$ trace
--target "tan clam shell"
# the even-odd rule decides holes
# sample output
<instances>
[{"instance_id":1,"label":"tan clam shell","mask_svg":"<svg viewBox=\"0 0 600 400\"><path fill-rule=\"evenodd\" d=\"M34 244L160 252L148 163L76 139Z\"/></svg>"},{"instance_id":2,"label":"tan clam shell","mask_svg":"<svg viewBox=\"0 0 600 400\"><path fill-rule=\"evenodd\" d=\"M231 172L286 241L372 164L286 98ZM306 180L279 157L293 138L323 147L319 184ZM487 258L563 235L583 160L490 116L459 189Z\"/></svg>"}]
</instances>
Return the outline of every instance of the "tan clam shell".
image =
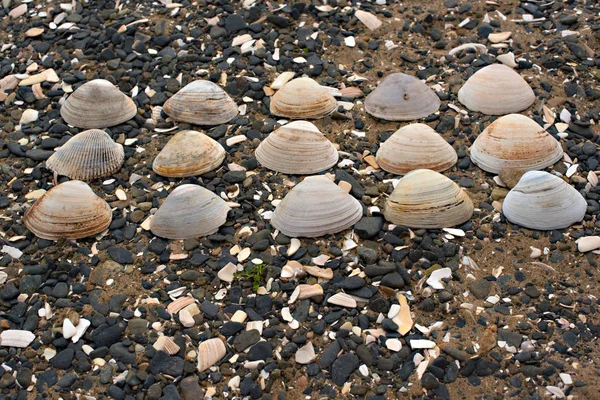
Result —
<instances>
[{"instance_id":1,"label":"tan clam shell","mask_svg":"<svg viewBox=\"0 0 600 400\"><path fill-rule=\"evenodd\" d=\"M543 230L563 229L583 219L587 209L587 203L584 197L574 188L560 178L544 171L529 171L524 174L517 184L507 195L502 205L502 211L506 218L513 223L532 229Z\"/></svg>"},{"instance_id":2,"label":"tan clam shell","mask_svg":"<svg viewBox=\"0 0 600 400\"><path fill-rule=\"evenodd\" d=\"M297 185L288 193L275 210L271 221L272 225L286 235L292 237L316 237L339 232L352 226L362 218L362 205L350 195L345 192L337 185L325 176L311 176L305 178L301 183Z\"/></svg>"},{"instance_id":3,"label":"tan clam shell","mask_svg":"<svg viewBox=\"0 0 600 400\"><path fill-rule=\"evenodd\" d=\"M62 183L49 190L28 209L23 219L24 225L37 237L49 240L57 240L61 238L72 239L79 239L95 235L107 229L112 220L112 214L110 206L102 199L96 195L86 183L75 180Z\"/></svg>"},{"instance_id":4,"label":"tan clam shell","mask_svg":"<svg viewBox=\"0 0 600 400\"><path fill-rule=\"evenodd\" d=\"M210 126L226 123L238 115L238 109L236 104L230 96L220 87L214 83L206 80L195 80L184 87L164 103L163 108L165 113L175 120L200 125Z\"/></svg>"},{"instance_id":5,"label":"tan clam shell","mask_svg":"<svg viewBox=\"0 0 600 400\"><path fill-rule=\"evenodd\" d=\"M385 218L392 223L414 228L420 228L435 229L455 226L464 223L472 216L474 209L473 203L465 191L461 190L459 186L451 180L438 172L424 169L412 171L402 178L386 202L384 213Z\"/></svg>"},{"instance_id":6,"label":"tan clam shell","mask_svg":"<svg viewBox=\"0 0 600 400\"><path fill-rule=\"evenodd\" d=\"M221 360L226 354L226 348L224 342L219 338L212 338L207 340L200 343L198 349L198 361L197 368L198 372L202 372L206 370Z\"/></svg>"},{"instance_id":7,"label":"tan clam shell","mask_svg":"<svg viewBox=\"0 0 600 400\"><path fill-rule=\"evenodd\" d=\"M204 174L217 168L221 165L225 157L226 153L224 149L218 142L204 134L193 130L185 130L174 135L156 157L153 162L153 169L157 174L168 177L186 177L200 175Z\"/></svg>"},{"instance_id":8,"label":"tan clam shell","mask_svg":"<svg viewBox=\"0 0 600 400\"><path fill-rule=\"evenodd\" d=\"M526 109L534 103L535 99L535 94L529 85L516 71L509 67L501 64L492 64L481 69L472 75L461 88L458 93L458 100L470 110L492 115L501 115L518 112Z\"/></svg>"},{"instance_id":9,"label":"tan clam shell","mask_svg":"<svg viewBox=\"0 0 600 400\"><path fill-rule=\"evenodd\" d=\"M415 169L429 169L440 172L448 169L456 164L458 157L456 152L450 144L440 135L433 129L427 125L418 123L403 127L397 131L388 139L383 143L377 153L376 158L377 164L386 171L399 175L403 175Z\"/></svg>"},{"instance_id":10,"label":"tan clam shell","mask_svg":"<svg viewBox=\"0 0 600 400\"><path fill-rule=\"evenodd\" d=\"M256 149L255 155L259 163L269 169L286 174L314 174L330 168L338 162L338 152L334 146L318 129L315 125L307 121L293 121L279 128L270 134Z\"/></svg>"},{"instance_id":11,"label":"tan clam shell","mask_svg":"<svg viewBox=\"0 0 600 400\"><path fill-rule=\"evenodd\" d=\"M110 136L104 131L96 129L92 129L81 132L70 139L53 154L46 162L46 167L61 175L67 176L72 179L87 181L111 175L120 169L124 160L124 151L122 145L114 142Z\"/></svg>"},{"instance_id":12,"label":"tan clam shell","mask_svg":"<svg viewBox=\"0 0 600 400\"><path fill-rule=\"evenodd\" d=\"M470 150L470 155L473 162L484 170L493 173L499 173L500 171L516 169L528 171L542 169L551 165L563 158L563 152L561 144L532 119L519 114L510 114L499 118L491 124L477 137Z\"/></svg>"},{"instance_id":13,"label":"tan clam shell","mask_svg":"<svg viewBox=\"0 0 600 400\"><path fill-rule=\"evenodd\" d=\"M316 119L321 118L335 111L338 107L337 102L326 87L320 85L315 81L306 77L302 77L290 81L283 86L271 99L270 106L270 112L274 115L295 119Z\"/></svg>"},{"instance_id":14,"label":"tan clam shell","mask_svg":"<svg viewBox=\"0 0 600 400\"><path fill-rule=\"evenodd\" d=\"M402 73L394 73L389 75L380 82L376 89L371 92L364 101L365 111L374 117L390 121L405 121L423 118L436 112L439 108L441 103L439 98L434 91L416 77Z\"/></svg>"},{"instance_id":15,"label":"tan clam shell","mask_svg":"<svg viewBox=\"0 0 600 400\"><path fill-rule=\"evenodd\" d=\"M225 223L229 207L226 202L216 195L203 187L191 184L184 184L172 191L154 215L150 223L150 229L154 235L169 239L187 239L209 235L218 231L219 227Z\"/></svg>"},{"instance_id":16,"label":"tan clam shell","mask_svg":"<svg viewBox=\"0 0 600 400\"><path fill-rule=\"evenodd\" d=\"M73 92L66 100L60 111L62 118L69 124L76 127L85 128L104 128L117 125L127 121L135 116L137 112L137 108L134 102L109 81L102 79L97 79L88 82L82 85Z\"/></svg>"}]
</instances>

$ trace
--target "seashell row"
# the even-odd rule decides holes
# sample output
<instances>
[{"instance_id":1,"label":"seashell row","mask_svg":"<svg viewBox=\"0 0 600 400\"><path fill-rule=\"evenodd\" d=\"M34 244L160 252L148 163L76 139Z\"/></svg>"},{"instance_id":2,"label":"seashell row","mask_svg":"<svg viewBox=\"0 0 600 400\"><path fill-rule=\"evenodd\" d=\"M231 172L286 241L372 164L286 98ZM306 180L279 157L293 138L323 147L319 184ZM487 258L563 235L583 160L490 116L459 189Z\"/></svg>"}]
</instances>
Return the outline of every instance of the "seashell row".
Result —
<instances>
[{"instance_id":1,"label":"seashell row","mask_svg":"<svg viewBox=\"0 0 600 400\"><path fill-rule=\"evenodd\" d=\"M390 121L405 121L423 118L436 112L439 108L441 103L439 98L427 85L417 78L403 73L394 73L389 75L381 81L377 88L370 93L365 100L365 111L375 117Z\"/></svg>"},{"instance_id":2,"label":"seashell row","mask_svg":"<svg viewBox=\"0 0 600 400\"><path fill-rule=\"evenodd\" d=\"M156 157L153 162L153 168L154 172L160 175L168 177L185 177L201 175L211 171L219 167L222 163L225 157L226 153L223 147L216 141L204 134L193 130L185 130L174 135Z\"/></svg>"},{"instance_id":3,"label":"seashell row","mask_svg":"<svg viewBox=\"0 0 600 400\"><path fill-rule=\"evenodd\" d=\"M386 171L394 174L403 175L415 169L428 169L441 172L450 168L456 164L458 157L456 152L450 144L440 136L437 132L427 125L418 123L403 127L397 131L387 140L382 144L376 155L376 160L379 166Z\"/></svg>"},{"instance_id":4,"label":"seashell row","mask_svg":"<svg viewBox=\"0 0 600 400\"><path fill-rule=\"evenodd\" d=\"M66 100L64 104L60 109L60 113L65 122L75 127L91 129L92 128L104 128L114 126L127 121L135 116L137 112L137 108L134 102L109 81L102 79L97 79L88 82L77 88Z\"/></svg>"},{"instance_id":5,"label":"seashell row","mask_svg":"<svg viewBox=\"0 0 600 400\"><path fill-rule=\"evenodd\" d=\"M195 80L184 87L166 101L163 106L164 112L173 119L178 121L207 126L223 124L228 122L238 115L238 109L236 104L226 92L220 87L214 83L206 80Z\"/></svg>"},{"instance_id":6,"label":"seashell row","mask_svg":"<svg viewBox=\"0 0 600 400\"><path fill-rule=\"evenodd\" d=\"M302 77L290 81L274 94L270 102L270 111L273 115L295 119L316 119L321 118L331 113L337 109L338 105L336 100L326 87L320 85L315 81L306 77Z\"/></svg>"},{"instance_id":7,"label":"seashell row","mask_svg":"<svg viewBox=\"0 0 600 400\"><path fill-rule=\"evenodd\" d=\"M279 128L270 134L256 149L255 155L259 163L269 169L286 174L314 174L330 168L338 162L338 152L334 146L318 129L315 125L307 121L293 121Z\"/></svg>"},{"instance_id":8,"label":"seashell row","mask_svg":"<svg viewBox=\"0 0 600 400\"><path fill-rule=\"evenodd\" d=\"M515 71L510 67L500 64L492 64L479 70L470 77L461 88L458 93L458 100L470 110L492 115L501 115L519 112L526 109L532 105L535 100L535 94L527 82Z\"/></svg>"},{"instance_id":9,"label":"seashell row","mask_svg":"<svg viewBox=\"0 0 600 400\"><path fill-rule=\"evenodd\" d=\"M60 175L63 175L76 180L88 181L99 178L112 175L120 169L124 160L124 151L122 145L114 142L110 136L104 131L96 129L92 129L81 132L70 139L53 154L46 162L46 167Z\"/></svg>"},{"instance_id":10,"label":"seashell row","mask_svg":"<svg viewBox=\"0 0 600 400\"><path fill-rule=\"evenodd\" d=\"M470 219L474 210L473 203L465 191L461 190L459 186L451 180L438 172L425 169L420 169L409 172L401 179L393 192L388 199L385 206L384 215L387 220L395 224L415 228L437 229L459 225Z\"/></svg>"},{"instance_id":11,"label":"seashell row","mask_svg":"<svg viewBox=\"0 0 600 400\"><path fill-rule=\"evenodd\" d=\"M587 208L587 202L579 192L559 177L543 171L529 171L524 174L516 185L507 195L502 205L502 211L508 220L513 223L530 229L543 230L563 229L583 219Z\"/></svg>"},{"instance_id":12,"label":"seashell row","mask_svg":"<svg viewBox=\"0 0 600 400\"><path fill-rule=\"evenodd\" d=\"M486 128L477 138L471 147L470 154L474 163L484 170L493 173L511 169L530 170L542 169L554 164L563 157L563 151L560 143L556 140L534 121L528 117L518 114L510 114L499 118Z\"/></svg>"},{"instance_id":13,"label":"seashell row","mask_svg":"<svg viewBox=\"0 0 600 400\"><path fill-rule=\"evenodd\" d=\"M169 239L187 239L209 235L218 231L219 227L225 223L229 207L226 202L216 195L203 187L191 184L185 184L178 187L170 193L155 214L150 222L150 229L154 235Z\"/></svg>"},{"instance_id":14,"label":"seashell row","mask_svg":"<svg viewBox=\"0 0 600 400\"><path fill-rule=\"evenodd\" d=\"M271 221L272 225L286 235L292 237L316 237L339 232L352 226L359 221L363 213L361 204L337 185L325 176L311 176L305 178L301 183L297 185L288 193L275 210Z\"/></svg>"},{"instance_id":15,"label":"seashell row","mask_svg":"<svg viewBox=\"0 0 600 400\"><path fill-rule=\"evenodd\" d=\"M212 338L207 340L200 343L198 349L198 361L197 368L198 372L202 372L206 370L221 360L226 354L226 350L224 342L218 338Z\"/></svg>"},{"instance_id":16,"label":"seashell row","mask_svg":"<svg viewBox=\"0 0 600 400\"><path fill-rule=\"evenodd\" d=\"M112 220L112 213L110 207L104 200L97 196L86 183L75 180L62 183L49 190L28 209L23 218L24 225L35 235L40 238L50 240L57 240L61 238L72 239L79 239L95 235L107 229Z\"/></svg>"}]
</instances>

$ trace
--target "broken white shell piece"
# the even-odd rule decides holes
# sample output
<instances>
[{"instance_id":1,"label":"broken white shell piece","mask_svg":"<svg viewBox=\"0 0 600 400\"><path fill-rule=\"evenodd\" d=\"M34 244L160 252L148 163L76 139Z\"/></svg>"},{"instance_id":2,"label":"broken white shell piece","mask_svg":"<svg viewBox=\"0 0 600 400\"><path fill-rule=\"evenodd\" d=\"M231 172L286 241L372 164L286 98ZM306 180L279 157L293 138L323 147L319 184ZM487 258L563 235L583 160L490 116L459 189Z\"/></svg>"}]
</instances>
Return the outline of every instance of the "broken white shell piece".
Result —
<instances>
[{"instance_id":1,"label":"broken white shell piece","mask_svg":"<svg viewBox=\"0 0 600 400\"><path fill-rule=\"evenodd\" d=\"M410 340L410 345L412 349L432 349L437 346L436 345L434 341L423 339L418 339L414 340Z\"/></svg>"},{"instance_id":2,"label":"broken white shell piece","mask_svg":"<svg viewBox=\"0 0 600 400\"><path fill-rule=\"evenodd\" d=\"M445 288L445 286L441 279L451 278L452 272L450 268L442 268L432 272L426 282L432 288L437 290L441 290Z\"/></svg>"}]
</instances>

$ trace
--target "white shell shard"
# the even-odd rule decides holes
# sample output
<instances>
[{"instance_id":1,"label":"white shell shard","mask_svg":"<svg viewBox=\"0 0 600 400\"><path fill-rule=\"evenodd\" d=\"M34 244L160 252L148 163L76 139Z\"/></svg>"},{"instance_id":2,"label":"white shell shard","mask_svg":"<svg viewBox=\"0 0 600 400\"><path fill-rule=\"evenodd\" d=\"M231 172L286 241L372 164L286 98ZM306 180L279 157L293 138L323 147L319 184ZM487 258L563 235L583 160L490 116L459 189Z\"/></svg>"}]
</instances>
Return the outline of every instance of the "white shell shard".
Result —
<instances>
[{"instance_id":1,"label":"white shell shard","mask_svg":"<svg viewBox=\"0 0 600 400\"><path fill-rule=\"evenodd\" d=\"M418 123L402 127L384 142L379 149L376 156L377 164L383 169L394 174L403 175L415 169L428 169L440 172L447 170L456 164L458 157L456 152L450 144L440 135L428 125Z\"/></svg>"},{"instance_id":2,"label":"white shell shard","mask_svg":"<svg viewBox=\"0 0 600 400\"><path fill-rule=\"evenodd\" d=\"M198 372L202 372L214 365L224 357L226 353L225 343L220 338L213 338L205 341L200 344L198 348L198 361L197 368Z\"/></svg>"},{"instance_id":3,"label":"white shell shard","mask_svg":"<svg viewBox=\"0 0 600 400\"><path fill-rule=\"evenodd\" d=\"M465 191L461 190L459 186L451 180L438 172L424 169L411 171L401 179L393 192L387 200L384 215L387 220L395 224L415 228L437 229L459 225L471 218L474 210L473 203Z\"/></svg>"},{"instance_id":4,"label":"white shell shard","mask_svg":"<svg viewBox=\"0 0 600 400\"><path fill-rule=\"evenodd\" d=\"M306 77L302 77L290 81L283 86L271 99L270 106L270 111L273 115L285 117L293 119L316 119L321 118L331 113L337 109L338 105L336 100L326 87L320 85L315 81Z\"/></svg>"},{"instance_id":5,"label":"white shell shard","mask_svg":"<svg viewBox=\"0 0 600 400\"><path fill-rule=\"evenodd\" d=\"M120 124L127 121L135 116L137 112L137 108L134 102L109 81L102 79L97 79L88 82L82 85L78 88L69 96L60 110L61 117L69 124L81 128L105 128Z\"/></svg>"},{"instance_id":6,"label":"white shell shard","mask_svg":"<svg viewBox=\"0 0 600 400\"><path fill-rule=\"evenodd\" d=\"M600 248L600 236L585 236L587 237L582 237L576 240L577 247L578 251L583 252L588 252Z\"/></svg>"},{"instance_id":7,"label":"white shell shard","mask_svg":"<svg viewBox=\"0 0 600 400\"><path fill-rule=\"evenodd\" d=\"M353 308L357 307L357 303L355 299L351 296L345 293L337 293L327 299L327 303L340 306L349 308Z\"/></svg>"},{"instance_id":8,"label":"white shell shard","mask_svg":"<svg viewBox=\"0 0 600 400\"><path fill-rule=\"evenodd\" d=\"M62 183L49 190L28 209L23 219L24 224L35 236L49 240L56 240L60 238L77 239L95 235L107 229L112 219L112 212L110 207L104 200L97 196L88 185L83 182L74 180Z\"/></svg>"},{"instance_id":9,"label":"white shell shard","mask_svg":"<svg viewBox=\"0 0 600 400\"><path fill-rule=\"evenodd\" d=\"M238 109L236 104L226 92L220 87L214 83L206 80L197 80L188 84L165 102L163 106L164 112L172 118L178 121L186 122L198 125L210 126L226 123L238 115Z\"/></svg>"},{"instance_id":10,"label":"white shell shard","mask_svg":"<svg viewBox=\"0 0 600 400\"><path fill-rule=\"evenodd\" d=\"M312 342L308 342L307 344L302 347L298 349L295 355L295 360L298 364L302 364L304 365L312 363L316 358L316 354Z\"/></svg>"},{"instance_id":11,"label":"white shell shard","mask_svg":"<svg viewBox=\"0 0 600 400\"><path fill-rule=\"evenodd\" d=\"M185 239L209 235L218 231L219 227L225 223L229 209L227 203L218 196L201 186L190 184L186 184L178 187L170 194L155 214L150 223L150 229L154 235L169 239Z\"/></svg>"},{"instance_id":12,"label":"white shell shard","mask_svg":"<svg viewBox=\"0 0 600 400\"><path fill-rule=\"evenodd\" d=\"M549 173L541 171L529 171L524 174L517 184L508 194L503 203L502 210L507 219L511 222L530 229L543 230L563 229L578 221L582 220L586 213L587 203L583 196L575 189L560 178Z\"/></svg>"},{"instance_id":13,"label":"white shell shard","mask_svg":"<svg viewBox=\"0 0 600 400\"><path fill-rule=\"evenodd\" d=\"M123 146L113 141L111 137L104 131L96 129L92 129L81 132L70 139L53 154L46 162L46 167L61 175L67 176L72 179L87 181L112 175L120 169L124 160L124 153Z\"/></svg>"},{"instance_id":14,"label":"white shell shard","mask_svg":"<svg viewBox=\"0 0 600 400\"><path fill-rule=\"evenodd\" d=\"M434 91L416 77L400 73L394 73L389 75L380 82L376 89L371 92L365 100L365 111L375 117L390 121L405 121L423 118L436 112L439 108L441 103L439 98Z\"/></svg>"},{"instance_id":15,"label":"white shell shard","mask_svg":"<svg viewBox=\"0 0 600 400\"><path fill-rule=\"evenodd\" d=\"M318 129L314 124L306 121L294 121L279 128L270 134L257 148L255 154L259 163L269 169L286 174L314 174L330 168L338 162L338 152L334 146Z\"/></svg>"},{"instance_id":16,"label":"white shell shard","mask_svg":"<svg viewBox=\"0 0 600 400\"><path fill-rule=\"evenodd\" d=\"M472 111L478 111L485 114L496 115L502 115L521 111L531 106L535 100L535 94L529 85L518 73L508 66L500 64L492 64L481 69L472 75L461 88L458 93L458 100Z\"/></svg>"},{"instance_id":17,"label":"white shell shard","mask_svg":"<svg viewBox=\"0 0 600 400\"><path fill-rule=\"evenodd\" d=\"M510 114L499 118L491 124L477 137L470 150L471 160L486 172L499 173L504 170L521 170L525 171L543 169L562 159L563 153L561 144L530 118L519 114Z\"/></svg>"},{"instance_id":18,"label":"white shell shard","mask_svg":"<svg viewBox=\"0 0 600 400\"><path fill-rule=\"evenodd\" d=\"M153 162L153 169L157 174L168 177L185 177L201 175L211 171L217 168L222 164L226 154L225 150L218 142L206 135L200 132L191 130L185 130L174 135L156 157Z\"/></svg>"},{"instance_id":19,"label":"white shell shard","mask_svg":"<svg viewBox=\"0 0 600 400\"><path fill-rule=\"evenodd\" d=\"M69 318L65 318L63 321L62 332L62 334L65 339L69 339L73 337L76 333L77 329L70 320Z\"/></svg>"},{"instance_id":20,"label":"white shell shard","mask_svg":"<svg viewBox=\"0 0 600 400\"><path fill-rule=\"evenodd\" d=\"M288 237L316 237L339 232L352 226L362 218L362 205L350 195L346 193L337 185L325 176L312 176L306 178L292 189L279 204L274 212L271 223Z\"/></svg>"},{"instance_id":21,"label":"white shell shard","mask_svg":"<svg viewBox=\"0 0 600 400\"><path fill-rule=\"evenodd\" d=\"M24 348L28 346L35 339L35 335L32 332L24 330L10 330L4 330L0 335L0 346L5 347L15 347Z\"/></svg>"}]
</instances>

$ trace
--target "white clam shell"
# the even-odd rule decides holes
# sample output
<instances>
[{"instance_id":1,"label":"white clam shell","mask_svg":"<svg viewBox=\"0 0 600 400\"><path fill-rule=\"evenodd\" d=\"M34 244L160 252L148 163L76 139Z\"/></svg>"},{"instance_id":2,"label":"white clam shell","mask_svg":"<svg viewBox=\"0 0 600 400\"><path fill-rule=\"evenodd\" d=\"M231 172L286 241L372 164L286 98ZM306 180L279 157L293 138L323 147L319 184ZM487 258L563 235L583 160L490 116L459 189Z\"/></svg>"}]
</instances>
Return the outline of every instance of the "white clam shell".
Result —
<instances>
[{"instance_id":1,"label":"white clam shell","mask_svg":"<svg viewBox=\"0 0 600 400\"><path fill-rule=\"evenodd\" d=\"M473 111L478 111L485 114L496 115L501 115L518 112L526 109L532 105L535 100L535 94L527 82L515 71L511 68L507 66L499 64L492 64L481 69L472 75L461 88L458 93L458 100L468 108Z\"/></svg>"},{"instance_id":2,"label":"white clam shell","mask_svg":"<svg viewBox=\"0 0 600 400\"><path fill-rule=\"evenodd\" d=\"M4 330L0 335L0 345L3 347L13 347L24 348L28 346L35 339L35 335L32 332L24 330L14 330L10 329L8 330Z\"/></svg>"},{"instance_id":3,"label":"white clam shell","mask_svg":"<svg viewBox=\"0 0 600 400\"><path fill-rule=\"evenodd\" d=\"M95 235L107 229L112 219L112 213L110 207L104 200L97 196L86 183L74 180L62 183L49 190L28 209L23 219L24 225L37 237L50 240L56 240L60 238L77 239Z\"/></svg>"},{"instance_id":4,"label":"white clam shell","mask_svg":"<svg viewBox=\"0 0 600 400\"><path fill-rule=\"evenodd\" d=\"M209 235L218 231L219 227L225 223L229 207L226 202L216 195L203 187L191 184L184 184L172 191L155 214L150 223L150 229L154 235L169 239L185 239Z\"/></svg>"},{"instance_id":5,"label":"white clam shell","mask_svg":"<svg viewBox=\"0 0 600 400\"><path fill-rule=\"evenodd\" d=\"M365 100L365 111L375 117L390 121L405 121L423 118L436 112L439 108L441 103L439 97L424 83L417 78L403 73L394 73L389 75L380 82L376 89L371 92Z\"/></svg>"},{"instance_id":6,"label":"white clam shell","mask_svg":"<svg viewBox=\"0 0 600 400\"><path fill-rule=\"evenodd\" d=\"M102 79L97 79L88 82L77 88L66 100L60 111L62 117L68 124L82 128L104 128L120 124L134 117L137 112L137 108L134 102L109 81Z\"/></svg>"},{"instance_id":7,"label":"white clam shell","mask_svg":"<svg viewBox=\"0 0 600 400\"><path fill-rule=\"evenodd\" d=\"M384 215L387 220L395 224L415 228L437 229L459 225L467 221L472 215L474 210L473 203L465 191L461 190L459 186L451 180L438 172L424 169L411 171L401 179L393 192L387 200Z\"/></svg>"},{"instance_id":8,"label":"white clam shell","mask_svg":"<svg viewBox=\"0 0 600 400\"><path fill-rule=\"evenodd\" d=\"M436 171L441 172L450 168L456 164L458 158L456 152L450 144L440 135L433 129L427 125L418 123L402 127L383 143L377 153L376 158L378 165L384 170L395 174L402 175L416 169L430 169Z\"/></svg>"},{"instance_id":9,"label":"white clam shell","mask_svg":"<svg viewBox=\"0 0 600 400\"><path fill-rule=\"evenodd\" d=\"M279 128L270 134L257 148L255 154L259 163L269 169L286 174L314 174L330 168L338 162L338 152L334 146L318 129L314 124L306 121L294 121Z\"/></svg>"},{"instance_id":10,"label":"white clam shell","mask_svg":"<svg viewBox=\"0 0 600 400\"><path fill-rule=\"evenodd\" d=\"M124 151L122 145L114 142L110 136L104 131L96 129L92 129L81 132L70 139L53 154L46 162L46 167L61 175L67 176L72 179L87 181L111 175L120 169L124 160Z\"/></svg>"},{"instance_id":11,"label":"white clam shell","mask_svg":"<svg viewBox=\"0 0 600 400\"><path fill-rule=\"evenodd\" d=\"M185 177L201 175L211 171L219 167L222 163L225 157L226 153L223 147L215 140L200 132L189 130L178 132L174 135L156 157L153 162L153 169L157 174L168 177Z\"/></svg>"},{"instance_id":12,"label":"white clam shell","mask_svg":"<svg viewBox=\"0 0 600 400\"><path fill-rule=\"evenodd\" d=\"M563 229L578 221L582 220L586 213L587 203L583 196L575 189L560 178L544 171L529 171L524 174L516 185L507 195L502 206L502 211L510 222L532 229L543 230Z\"/></svg>"},{"instance_id":13,"label":"white clam shell","mask_svg":"<svg viewBox=\"0 0 600 400\"><path fill-rule=\"evenodd\" d=\"M208 126L222 124L228 122L238 115L238 109L236 104L226 92L220 87L214 83L206 80L197 80L188 84L165 102L163 106L164 112L172 118L178 121L186 122L198 125L204 125Z\"/></svg>"},{"instance_id":14,"label":"white clam shell","mask_svg":"<svg viewBox=\"0 0 600 400\"><path fill-rule=\"evenodd\" d=\"M200 344L198 348L198 361L197 368L198 372L202 372L206 370L215 364L219 361L225 356L226 352L225 344L221 339L217 338L213 338L205 341Z\"/></svg>"},{"instance_id":15,"label":"white clam shell","mask_svg":"<svg viewBox=\"0 0 600 400\"><path fill-rule=\"evenodd\" d=\"M306 77L302 77L290 81L283 86L271 99L270 106L270 112L274 115L295 119L316 119L324 117L337 109L337 102L326 87L320 85L315 81Z\"/></svg>"},{"instance_id":16,"label":"white clam shell","mask_svg":"<svg viewBox=\"0 0 600 400\"><path fill-rule=\"evenodd\" d=\"M350 195L346 193L337 185L324 175L307 177L290 191L276 208L271 223L284 234L291 237L316 237L341 231L350 227L360 220L362 216L362 205Z\"/></svg>"}]
</instances>

